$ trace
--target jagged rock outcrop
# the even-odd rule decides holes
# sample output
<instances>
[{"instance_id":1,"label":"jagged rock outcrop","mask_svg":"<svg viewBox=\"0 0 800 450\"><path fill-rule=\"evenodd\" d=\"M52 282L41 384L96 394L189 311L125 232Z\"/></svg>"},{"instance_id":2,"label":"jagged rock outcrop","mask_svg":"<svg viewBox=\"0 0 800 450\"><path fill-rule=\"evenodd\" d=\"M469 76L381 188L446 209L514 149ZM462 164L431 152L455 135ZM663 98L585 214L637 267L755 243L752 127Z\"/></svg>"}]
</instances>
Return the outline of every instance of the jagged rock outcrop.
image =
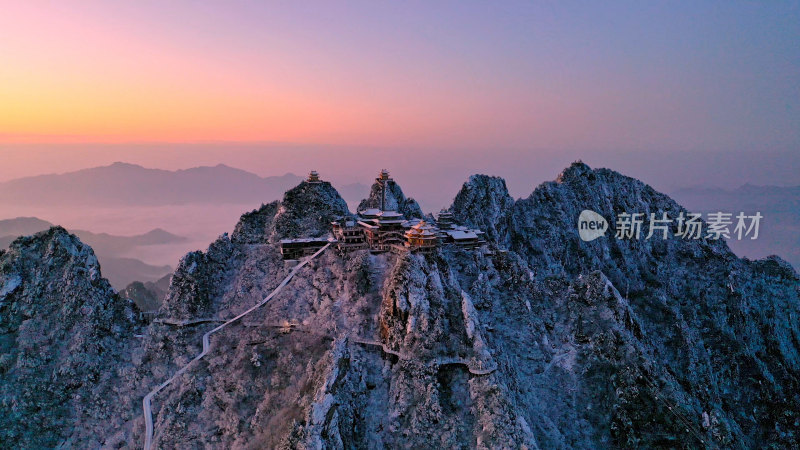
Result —
<instances>
[{"instance_id":1,"label":"jagged rock outcrop","mask_svg":"<svg viewBox=\"0 0 800 450\"><path fill-rule=\"evenodd\" d=\"M279 201L275 201L268 204L264 204L259 208L250 212L243 214L236 225L230 239L235 243L248 244L258 244L266 242L270 236L274 217L278 210L280 203Z\"/></svg>"},{"instance_id":2,"label":"jagged rock outcrop","mask_svg":"<svg viewBox=\"0 0 800 450\"><path fill-rule=\"evenodd\" d=\"M386 182L385 205L385 210L394 210L403 214L408 218L423 218L424 215L418 203L412 198L406 198L400 186L395 181L391 180ZM371 185L369 196L362 200L358 206L358 211L373 208L380 208L382 203L383 187L381 183L376 181Z\"/></svg>"},{"instance_id":3,"label":"jagged rock outcrop","mask_svg":"<svg viewBox=\"0 0 800 450\"><path fill-rule=\"evenodd\" d=\"M450 209L456 222L470 227L479 229L485 232L488 239L500 244L506 244L510 218L514 200L509 194L505 182L502 178L483 175L473 175L462 187L456 196Z\"/></svg>"},{"instance_id":4,"label":"jagged rock outcrop","mask_svg":"<svg viewBox=\"0 0 800 450\"><path fill-rule=\"evenodd\" d=\"M233 243L226 233L210 245L206 252L198 251L192 252L182 258L172 278L169 290L161 308L160 315L173 319L189 319L199 317L210 317L220 306L213 303L221 298L227 279L234 276L243 263L245 257L240 246Z\"/></svg>"},{"instance_id":5,"label":"jagged rock outcrop","mask_svg":"<svg viewBox=\"0 0 800 450\"><path fill-rule=\"evenodd\" d=\"M213 315L222 306L213 304L218 301L225 303L225 289L231 279L235 279L252 253L254 245L273 244L283 238L324 236L329 233L332 220L349 214L346 203L328 181L315 183L303 182L286 192L282 200L264 205L257 209L242 215L230 238L226 233L211 244L206 252L198 251L187 254L181 261L172 278L170 289L164 302L161 315L175 319L184 319ZM279 253L274 245L270 245L269 250L265 252L271 265L276 264Z\"/></svg>"},{"instance_id":6,"label":"jagged rock outcrop","mask_svg":"<svg viewBox=\"0 0 800 450\"><path fill-rule=\"evenodd\" d=\"M257 209L242 215L231 236L231 241L236 244L260 244L268 242L276 242L283 238L320 237L329 233L331 221L350 214L345 202L333 186L328 182L323 181L311 183L304 181L284 194L282 200L263 205Z\"/></svg>"},{"instance_id":7,"label":"jagged rock outcrop","mask_svg":"<svg viewBox=\"0 0 800 450\"><path fill-rule=\"evenodd\" d=\"M118 370L124 367L129 358L130 346L139 327L136 311L130 300L120 298L101 275L100 267L92 249L59 226L35 235L16 239L7 251L0 254L0 441L5 448L52 448L60 445L70 447L75 433L108 432L101 419L112 409L115 400L111 380L117 383Z\"/></svg>"},{"instance_id":8,"label":"jagged rock outcrop","mask_svg":"<svg viewBox=\"0 0 800 450\"><path fill-rule=\"evenodd\" d=\"M331 251L304 269L270 303L247 319L248 327L233 326L217 339L220 348L194 371L195 377L165 391L156 418L156 444L164 447L181 446L196 438L221 446L312 447L335 445L360 446L426 445L437 441L452 446L466 441L481 442L485 446L509 446L534 440L509 403L507 388L495 378L470 382L470 370L489 369L493 363L486 348L474 349L482 337L475 308L468 303L444 257L424 258L414 254L401 257L356 252L343 258ZM217 317L230 316L259 300L241 282L255 273L272 282L261 288L263 297L280 277L282 262L264 255L275 255L275 247L262 238L249 241L263 244L240 244L234 238L229 245L212 244L222 250L214 260L228 263L209 265L207 256L189 255L176 271L168 301L184 304L200 303L209 309L190 313ZM173 338L161 326L151 343L153 361L166 360L166 354L192 350L185 335ZM233 278L219 278L210 283L213 273L230 272ZM214 324L196 326L195 338ZM390 354L384 354L383 346L403 357L395 361ZM187 430L181 424L188 420L200 425ZM216 291L199 289L195 286L222 286ZM196 262L195 275L183 274ZM139 431L133 430L133 440L140 439ZM241 221L250 221L254 214L248 214ZM208 425L217 431L207 434ZM275 274L262 273L270 268Z\"/></svg>"},{"instance_id":9,"label":"jagged rock outcrop","mask_svg":"<svg viewBox=\"0 0 800 450\"><path fill-rule=\"evenodd\" d=\"M800 307L797 272L777 257L755 262L735 257L722 240L649 239L617 240L610 231L607 236L587 243L578 239L577 218L583 209L595 210L613 225L620 212L669 214L670 218L686 211L670 199L641 182L606 169L595 170L577 162L564 171L556 181L539 186L529 198L517 201L506 211L511 217L509 229L496 239L510 244L510 249L527 263L533 280L569 280L598 270L629 302L632 320L642 332L633 342L643 356L625 369L629 379L609 410L614 432L606 438L617 444L648 447L676 441L701 446L700 438L719 446L751 446L768 442L780 447L797 444L795 424L800 406L800 397L786 392L797 392L799 363L798 357L800 329L796 320ZM650 402L654 398L667 399L677 414L671 419ZM462 204L453 207L465 214L478 205ZM643 408L652 413L634 412L629 405ZM580 335L571 335L568 340L579 341ZM678 419L688 424L667 424ZM562 313L546 312L559 318ZM637 387L644 380L651 384Z\"/></svg>"}]
</instances>

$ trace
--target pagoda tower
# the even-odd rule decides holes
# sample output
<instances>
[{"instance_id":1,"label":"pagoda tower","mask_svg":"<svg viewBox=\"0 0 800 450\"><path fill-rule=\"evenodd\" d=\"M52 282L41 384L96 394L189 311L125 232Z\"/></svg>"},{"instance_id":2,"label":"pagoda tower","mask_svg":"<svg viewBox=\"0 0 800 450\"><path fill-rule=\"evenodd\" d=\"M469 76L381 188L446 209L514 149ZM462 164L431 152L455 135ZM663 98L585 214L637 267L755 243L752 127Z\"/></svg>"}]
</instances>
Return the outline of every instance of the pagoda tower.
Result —
<instances>
[{"instance_id":1,"label":"pagoda tower","mask_svg":"<svg viewBox=\"0 0 800 450\"><path fill-rule=\"evenodd\" d=\"M317 171L313 170L309 172L309 174L306 181L309 183L320 183L321 181L319 177L319 173Z\"/></svg>"},{"instance_id":2,"label":"pagoda tower","mask_svg":"<svg viewBox=\"0 0 800 450\"><path fill-rule=\"evenodd\" d=\"M379 175L376 180L381 186L381 203L380 207L381 211L385 210L387 184L393 181L389 174L389 171L386 169L382 169Z\"/></svg>"}]
</instances>

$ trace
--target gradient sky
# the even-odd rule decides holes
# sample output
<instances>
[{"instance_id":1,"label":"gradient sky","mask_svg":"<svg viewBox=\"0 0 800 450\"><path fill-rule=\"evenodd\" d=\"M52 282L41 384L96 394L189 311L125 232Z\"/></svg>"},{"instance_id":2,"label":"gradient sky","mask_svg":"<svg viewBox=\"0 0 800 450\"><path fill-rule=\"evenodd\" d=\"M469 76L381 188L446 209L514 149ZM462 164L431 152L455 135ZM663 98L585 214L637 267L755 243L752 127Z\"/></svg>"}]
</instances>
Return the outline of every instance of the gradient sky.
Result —
<instances>
[{"instance_id":1,"label":"gradient sky","mask_svg":"<svg viewBox=\"0 0 800 450\"><path fill-rule=\"evenodd\" d=\"M106 1L0 3L0 144L167 142L270 142L426 149L495 149L499 151L799 151L800 135L800 2L380 2L294 2Z\"/></svg>"}]
</instances>

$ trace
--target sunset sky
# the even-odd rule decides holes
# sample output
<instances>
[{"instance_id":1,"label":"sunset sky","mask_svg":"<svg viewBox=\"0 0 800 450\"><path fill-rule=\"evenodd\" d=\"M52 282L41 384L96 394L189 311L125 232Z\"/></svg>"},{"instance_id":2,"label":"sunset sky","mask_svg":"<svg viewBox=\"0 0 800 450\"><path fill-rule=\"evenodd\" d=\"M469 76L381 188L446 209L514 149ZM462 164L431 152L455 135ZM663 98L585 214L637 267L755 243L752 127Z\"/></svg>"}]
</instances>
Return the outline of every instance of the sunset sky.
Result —
<instances>
[{"instance_id":1,"label":"sunset sky","mask_svg":"<svg viewBox=\"0 0 800 450\"><path fill-rule=\"evenodd\" d=\"M378 168L387 167L417 190L452 194L469 174L483 172L506 177L514 195L527 195L539 182L551 179L574 159L622 171L668 191L687 185L736 186L743 183L792 185L800 182L800 2L383 2L215 2L179 1L9 2L0 6L0 180L91 167L124 161L167 170L224 163L263 175L302 174L315 167L333 181L369 183Z\"/></svg>"},{"instance_id":2,"label":"sunset sky","mask_svg":"<svg viewBox=\"0 0 800 450\"><path fill-rule=\"evenodd\" d=\"M798 2L600 2L341 2L253 2L148 1L126 2L31 2L4 3L0 17L0 139L3 143L260 141L288 143L461 148L705 149L797 148L800 137L800 8Z\"/></svg>"}]
</instances>

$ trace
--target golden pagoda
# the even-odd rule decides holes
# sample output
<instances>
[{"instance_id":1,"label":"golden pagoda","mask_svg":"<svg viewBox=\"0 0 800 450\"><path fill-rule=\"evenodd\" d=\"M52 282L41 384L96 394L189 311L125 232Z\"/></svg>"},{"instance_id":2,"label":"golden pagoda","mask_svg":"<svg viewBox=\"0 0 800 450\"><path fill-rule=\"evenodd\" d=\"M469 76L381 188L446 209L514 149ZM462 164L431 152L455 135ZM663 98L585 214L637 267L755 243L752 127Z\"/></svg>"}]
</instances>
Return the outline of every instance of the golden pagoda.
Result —
<instances>
[{"instance_id":1,"label":"golden pagoda","mask_svg":"<svg viewBox=\"0 0 800 450\"><path fill-rule=\"evenodd\" d=\"M405 233L406 246L411 250L419 250L425 252L434 250L438 244L438 231L434 226L430 225L424 221L421 221L408 229Z\"/></svg>"}]
</instances>

